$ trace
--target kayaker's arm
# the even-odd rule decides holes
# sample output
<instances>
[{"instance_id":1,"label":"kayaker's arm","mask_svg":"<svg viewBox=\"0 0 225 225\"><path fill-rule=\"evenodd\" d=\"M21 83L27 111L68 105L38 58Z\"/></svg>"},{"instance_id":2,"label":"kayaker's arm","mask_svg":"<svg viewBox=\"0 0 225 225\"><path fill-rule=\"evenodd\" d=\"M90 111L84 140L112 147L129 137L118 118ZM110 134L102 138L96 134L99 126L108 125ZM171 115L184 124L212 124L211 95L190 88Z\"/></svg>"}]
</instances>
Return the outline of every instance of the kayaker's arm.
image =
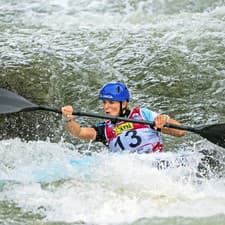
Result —
<instances>
[{"instance_id":1,"label":"kayaker's arm","mask_svg":"<svg viewBox=\"0 0 225 225\"><path fill-rule=\"evenodd\" d=\"M155 118L155 128L160 128L162 133L178 137L181 137L186 135L186 132L182 130L179 130L171 128L164 127L165 123L176 124L174 125L179 125L181 124L177 121L173 119L169 118L169 116L167 115L160 115Z\"/></svg>"},{"instance_id":2,"label":"kayaker's arm","mask_svg":"<svg viewBox=\"0 0 225 225\"><path fill-rule=\"evenodd\" d=\"M72 135L82 139L89 140L95 140L96 138L96 134L97 134L95 129L94 128L84 127L80 127L80 125L74 120L72 120L68 122L67 121L66 128Z\"/></svg>"},{"instance_id":3,"label":"kayaker's arm","mask_svg":"<svg viewBox=\"0 0 225 225\"><path fill-rule=\"evenodd\" d=\"M95 140L96 138L97 133L95 129L94 128L84 127L80 127L80 125L74 120L76 116L72 115L73 111L73 107L71 106L64 106L66 107L62 107L61 112L62 110L62 114L65 120L67 121L66 128L73 136L83 139L88 140Z\"/></svg>"}]
</instances>

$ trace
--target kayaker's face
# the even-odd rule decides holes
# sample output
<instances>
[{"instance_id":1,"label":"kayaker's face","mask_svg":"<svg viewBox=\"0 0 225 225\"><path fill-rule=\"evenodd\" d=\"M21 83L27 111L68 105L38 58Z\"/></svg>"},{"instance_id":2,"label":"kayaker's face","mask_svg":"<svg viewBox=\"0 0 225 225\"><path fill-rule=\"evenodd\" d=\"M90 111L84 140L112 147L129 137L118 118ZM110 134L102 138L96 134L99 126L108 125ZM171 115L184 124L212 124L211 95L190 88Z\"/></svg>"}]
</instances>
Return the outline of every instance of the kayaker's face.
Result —
<instances>
[{"instance_id":1,"label":"kayaker's face","mask_svg":"<svg viewBox=\"0 0 225 225\"><path fill-rule=\"evenodd\" d=\"M120 112L120 102L116 101L113 101L103 100L103 108L105 113L112 116L119 116ZM122 104L122 108L126 108L127 102L123 102Z\"/></svg>"}]
</instances>

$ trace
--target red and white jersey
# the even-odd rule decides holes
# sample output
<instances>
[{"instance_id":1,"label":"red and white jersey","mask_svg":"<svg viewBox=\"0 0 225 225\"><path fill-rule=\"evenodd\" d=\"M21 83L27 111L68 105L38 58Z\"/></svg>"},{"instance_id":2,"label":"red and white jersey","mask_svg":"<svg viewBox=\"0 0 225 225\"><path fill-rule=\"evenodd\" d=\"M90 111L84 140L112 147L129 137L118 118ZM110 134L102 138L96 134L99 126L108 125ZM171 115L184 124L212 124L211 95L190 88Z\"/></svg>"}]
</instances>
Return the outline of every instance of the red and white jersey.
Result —
<instances>
[{"instance_id":1,"label":"red and white jersey","mask_svg":"<svg viewBox=\"0 0 225 225\"><path fill-rule=\"evenodd\" d=\"M157 131L151 128L149 125L129 122L124 121L114 124L110 121L105 121L105 136L107 140L110 149L114 152L120 151L127 150L131 152L144 153L159 151L162 151L163 147L160 132ZM127 118L131 119L142 120L146 120L142 112L142 108L133 108ZM148 118L153 118L153 116L149 114ZM151 113L151 111L149 110L146 112Z\"/></svg>"}]
</instances>

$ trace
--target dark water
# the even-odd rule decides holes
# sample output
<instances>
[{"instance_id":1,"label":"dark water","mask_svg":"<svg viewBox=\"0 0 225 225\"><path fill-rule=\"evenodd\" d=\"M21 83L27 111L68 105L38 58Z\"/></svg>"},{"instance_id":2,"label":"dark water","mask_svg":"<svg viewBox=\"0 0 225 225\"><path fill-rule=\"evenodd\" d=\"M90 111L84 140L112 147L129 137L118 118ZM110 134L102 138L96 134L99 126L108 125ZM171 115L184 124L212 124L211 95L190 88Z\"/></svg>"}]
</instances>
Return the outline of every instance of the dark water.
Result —
<instances>
[{"instance_id":1,"label":"dark water","mask_svg":"<svg viewBox=\"0 0 225 225\"><path fill-rule=\"evenodd\" d=\"M59 107L65 104L73 104L76 110L91 111L96 111L100 110L97 98L98 90L105 82L113 80L120 80L126 83L131 90L132 98L131 104L149 107L157 111L168 113L173 117L185 123L200 124L224 121L224 32L224 1L198 1L194 3L190 1L179 2L173 1L113 2L85 1L81 2L63 1L51 1L47 3L40 1L23 1L19 3L15 1L3 2L1 4L1 86L17 92L21 95L37 103L44 103ZM21 138L31 139L44 138L55 134L58 124L52 127L52 123L58 123L54 120L55 116L38 113L33 113L14 117L1 127L3 136L10 137L18 136L18 130ZM47 130L43 127L46 123L51 127ZM54 127L54 134L50 131ZM5 130L6 125L10 128Z\"/></svg>"},{"instance_id":2,"label":"dark water","mask_svg":"<svg viewBox=\"0 0 225 225\"><path fill-rule=\"evenodd\" d=\"M225 1L200 0L196 1L182 0L111 1L87 0L80 1L58 0L43 1L39 0L6 1L0 0L0 87L13 91L38 104L45 104L58 108L66 104L72 104L77 111L92 112L102 112L98 99L98 90L107 81L121 81L126 83L130 90L132 98L131 106L147 107L156 111L167 114L185 124L194 126L215 123L224 123L225 119L225 31ZM172 201L173 192L162 192L166 196L164 201L159 197L151 207L152 213L143 213L138 210L146 207L144 199L156 200L152 195L142 195L137 197L140 201L136 209L129 194L120 195L117 191L112 191L112 195L103 196L100 201L96 196L97 205L106 202L106 209L98 212L93 210L95 204L90 203L89 214L87 208L81 206L84 216L76 216L69 210L68 214L60 207L53 208L61 204L66 208L71 207L78 215L83 213L62 198L56 203L51 190L45 187L37 187L38 183L30 185L18 184L20 189L24 185L27 192L31 189L41 194L36 199L42 199L46 190L50 205L44 202L25 204L22 199L28 199L31 194L23 195L15 184L4 184L0 187L3 197L0 204L0 224L61 224L72 223L105 224L109 222L117 224L223 224L225 210L223 206L224 202L224 180L222 179L213 187L213 182L208 185L218 191L218 195L209 189L190 193L194 200L183 200L184 195L176 195ZM6 174L5 170L15 169L19 170L30 161L34 161L31 167L43 161L47 162L52 157L56 160L63 156L56 153L54 143L66 142L75 144L73 151L88 149L88 143L73 138L66 133L60 115L39 111L0 116L1 160L2 173ZM179 152L185 149L211 149L222 152L220 148L211 144L197 135L190 133L184 138L178 139L165 136L164 140L167 151ZM53 192L66 193L65 186L74 183L61 181L63 185L56 185ZM82 125L91 126L97 120L81 117L77 119ZM194 210L188 216L185 211L192 203L197 209L199 203L202 210L198 215ZM114 193L119 198L119 211L114 211L114 202L109 202ZM117 182L113 178L118 174L122 176L122 167L120 173L113 172L110 176L111 185L116 189ZM138 214L130 219L126 210L130 203L132 207L132 215ZM176 215L177 208L166 204L167 200L181 209ZM103 146L92 145L92 150L98 150ZM28 155L26 160L16 161L22 156ZM59 151L68 150L67 155L70 148L62 146ZM212 212L204 205L214 205ZM76 195L70 189L69 199ZM149 172L138 167L147 177ZM95 186L84 181L81 186L86 182L94 190ZM222 204L215 201L219 195ZM45 151L39 141L44 141ZM93 192L98 197L103 193ZM181 187L175 184L175 191ZM9 154L8 147L15 155ZM162 214L158 214L156 210L162 210ZM45 155L39 160L39 154ZM82 205L82 196L78 202ZM96 219L93 215L98 215L100 219ZM12 193L8 192L8 188L12 189ZM176 176L171 172L170 177ZM103 180L104 174L98 183ZM15 198L9 198L12 194ZM51 221L63 221L55 223Z\"/></svg>"}]
</instances>

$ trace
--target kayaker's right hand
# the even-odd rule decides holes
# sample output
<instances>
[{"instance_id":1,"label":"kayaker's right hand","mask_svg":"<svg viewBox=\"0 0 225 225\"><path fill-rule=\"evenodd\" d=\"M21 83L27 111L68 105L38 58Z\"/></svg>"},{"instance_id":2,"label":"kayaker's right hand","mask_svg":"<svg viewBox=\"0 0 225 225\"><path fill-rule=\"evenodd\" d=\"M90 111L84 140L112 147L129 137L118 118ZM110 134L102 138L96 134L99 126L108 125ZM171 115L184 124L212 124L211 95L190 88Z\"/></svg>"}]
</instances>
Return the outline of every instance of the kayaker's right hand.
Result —
<instances>
[{"instance_id":1,"label":"kayaker's right hand","mask_svg":"<svg viewBox=\"0 0 225 225\"><path fill-rule=\"evenodd\" d=\"M65 106L61 108L62 114L64 120L72 120L76 117L73 115L72 116L73 111L74 111L72 106L70 105L66 105L68 106Z\"/></svg>"}]
</instances>

